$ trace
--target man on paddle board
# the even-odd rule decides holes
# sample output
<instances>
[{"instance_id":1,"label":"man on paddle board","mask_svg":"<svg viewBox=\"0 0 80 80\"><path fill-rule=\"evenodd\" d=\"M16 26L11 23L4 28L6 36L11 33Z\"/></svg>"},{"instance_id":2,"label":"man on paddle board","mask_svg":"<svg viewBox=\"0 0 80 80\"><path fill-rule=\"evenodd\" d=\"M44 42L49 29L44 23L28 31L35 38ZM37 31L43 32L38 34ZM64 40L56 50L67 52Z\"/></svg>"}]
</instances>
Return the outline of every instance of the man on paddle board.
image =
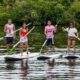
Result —
<instances>
[{"instance_id":1,"label":"man on paddle board","mask_svg":"<svg viewBox=\"0 0 80 80\"><path fill-rule=\"evenodd\" d=\"M47 26L45 26L44 33L46 37L47 41L46 44L47 42L47 47L52 47L54 44L54 38L56 31L56 27L53 25L52 24L50 20L47 22Z\"/></svg>"},{"instance_id":2,"label":"man on paddle board","mask_svg":"<svg viewBox=\"0 0 80 80\"><path fill-rule=\"evenodd\" d=\"M9 19L7 24L5 24L4 29L4 31L6 35L5 39L6 37L6 41L7 47L8 49L13 43L15 35L14 33L15 29L15 25L13 24L11 19Z\"/></svg>"},{"instance_id":3,"label":"man on paddle board","mask_svg":"<svg viewBox=\"0 0 80 80\"><path fill-rule=\"evenodd\" d=\"M68 32L68 44L67 46L68 50L69 53L71 47L72 49L73 47L75 53L75 47L76 41L76 37L78 37L78 32L76 28L75 29L75 24L71 22L68 28L63 28L63 30Z\"/></svg>"},{"instance_id":4,"label":"man on paddle board","mask_svg":"<svg viewBox=\"0 0 80 80\"><path fill-rule=\"evenodd\" d=\"M23 23L21 28L19 32L20 40L20 47L21 53L23 53L23 50L27 49L28 50L28 35L27 37L28 30L28 26L26 26L26 23ZM28 51L26 52L28 53ZM24 54L20 54L22 55Z\"/></svg>"}]
</instances>

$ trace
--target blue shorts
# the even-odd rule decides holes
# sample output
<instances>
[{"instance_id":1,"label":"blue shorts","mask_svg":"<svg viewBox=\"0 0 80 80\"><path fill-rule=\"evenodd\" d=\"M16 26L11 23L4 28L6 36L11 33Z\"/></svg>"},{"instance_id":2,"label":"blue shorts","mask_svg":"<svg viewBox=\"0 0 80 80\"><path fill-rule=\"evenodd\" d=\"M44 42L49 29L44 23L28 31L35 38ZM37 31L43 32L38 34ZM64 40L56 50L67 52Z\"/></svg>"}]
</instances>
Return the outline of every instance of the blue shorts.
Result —
<instances>
[{"instance_id":1,"label":"blue shorts","mask_svg":"<svg viewBox=\"0 0 80 80\"><path fill-rule=\"evenodd\" d=\"M48 47L49 46L51 45L51 47L54 43L53 38L48 38L46 43Z\"/></svg>"}]
</instances>

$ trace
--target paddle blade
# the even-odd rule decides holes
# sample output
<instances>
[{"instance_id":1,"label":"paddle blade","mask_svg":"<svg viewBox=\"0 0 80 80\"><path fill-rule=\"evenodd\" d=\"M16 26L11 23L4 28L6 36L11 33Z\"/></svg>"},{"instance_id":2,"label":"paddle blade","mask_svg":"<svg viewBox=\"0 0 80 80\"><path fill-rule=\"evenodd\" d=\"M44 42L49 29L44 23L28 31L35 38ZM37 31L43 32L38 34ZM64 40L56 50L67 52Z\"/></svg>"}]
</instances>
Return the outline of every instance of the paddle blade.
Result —
<instances>
[{"instance_id":1,"label":"paddle blade","mask_svg":"<svg viewBox=\"0 0 80 80\"><path fill-rule=\"evenodd\" d=\"M31 23L29 23L25 26L27 26L31 25Z\"/></svg>"}]
</instances>

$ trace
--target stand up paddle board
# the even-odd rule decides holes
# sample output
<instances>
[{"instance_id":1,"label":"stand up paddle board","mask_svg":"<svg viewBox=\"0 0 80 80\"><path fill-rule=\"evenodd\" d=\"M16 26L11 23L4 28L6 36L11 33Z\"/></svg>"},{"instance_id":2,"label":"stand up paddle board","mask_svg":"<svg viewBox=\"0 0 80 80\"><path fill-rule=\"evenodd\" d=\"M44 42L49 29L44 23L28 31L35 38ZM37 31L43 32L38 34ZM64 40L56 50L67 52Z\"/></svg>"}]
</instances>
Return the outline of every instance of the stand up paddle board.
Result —
<instances>
[{"instance_id":1,"label":"stand up paddle board","mask_svg":"<svg viewBox=\"0 0 80 80\"><path fill-rule=\"evenodd\" d=\"M54 53L42 54L36 58L39 60L43 60L52 59L60 58L62 55L62 53L56 53L52 52Z\"/></svg>"},{"instance_id":2,"label":"stand up paddle board","mask_svg":"<svg viewBox=\"0 0 80 80\"><path fill-rule=\"evenodd\" d=\"M23 56L21 56L21 53L17 54L9 55L7 55L4 57L6 61L16 61L26 59L35 57L39 55L39 53L30 53L29 51L27 55L27 52L23 52Z\"/></svg>"},{"instance_id":3,"label":"stand up paddle board","mask_svg":"<svg viewBox=\"0 0 80 80\"><path fill-rule=\"evenodd\" d=\"M63 55L63 58L70 59L75 59L80 58L80 55L78 55L75 53L76 54L72 53L68 53L70 54L66 53L68 54Z\"/></svg>"}]
</instances>

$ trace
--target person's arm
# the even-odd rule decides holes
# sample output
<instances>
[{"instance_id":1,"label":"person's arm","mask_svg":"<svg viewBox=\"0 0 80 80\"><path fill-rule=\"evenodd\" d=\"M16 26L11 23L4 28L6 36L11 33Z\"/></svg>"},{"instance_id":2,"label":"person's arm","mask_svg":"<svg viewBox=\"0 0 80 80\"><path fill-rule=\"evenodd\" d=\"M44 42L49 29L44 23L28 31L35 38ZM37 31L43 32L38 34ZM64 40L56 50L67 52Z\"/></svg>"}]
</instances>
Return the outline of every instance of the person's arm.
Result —
<instances>
[{"instance_id":1,"label":"person's arm","mask_svg":"<svg viewBox=\"0 0 80 80\"><path fill-rule=\"evenodd\" d=\"M68 32L68 28L66 28L62 27L62 30Z\"/></svg>"},{"instance_id":2,"label":"person's arm","mask_svg":"<svg viewBox=\"0 0 80 80\"><path fill-rule=\"evenodd\" d=\"M57 31L57 25L55 25L53 31L55 34Z\"/></svg>"},{"instance_id":3,"label":"person's arm","mask_svg":"<svg viewBox=\"0 0 80 80\"><path fill-rule=\"evenodd\" d=\"M62 29L63 31L67 31L66 30L63 26Z\"/></svg>"}]
</instances>

